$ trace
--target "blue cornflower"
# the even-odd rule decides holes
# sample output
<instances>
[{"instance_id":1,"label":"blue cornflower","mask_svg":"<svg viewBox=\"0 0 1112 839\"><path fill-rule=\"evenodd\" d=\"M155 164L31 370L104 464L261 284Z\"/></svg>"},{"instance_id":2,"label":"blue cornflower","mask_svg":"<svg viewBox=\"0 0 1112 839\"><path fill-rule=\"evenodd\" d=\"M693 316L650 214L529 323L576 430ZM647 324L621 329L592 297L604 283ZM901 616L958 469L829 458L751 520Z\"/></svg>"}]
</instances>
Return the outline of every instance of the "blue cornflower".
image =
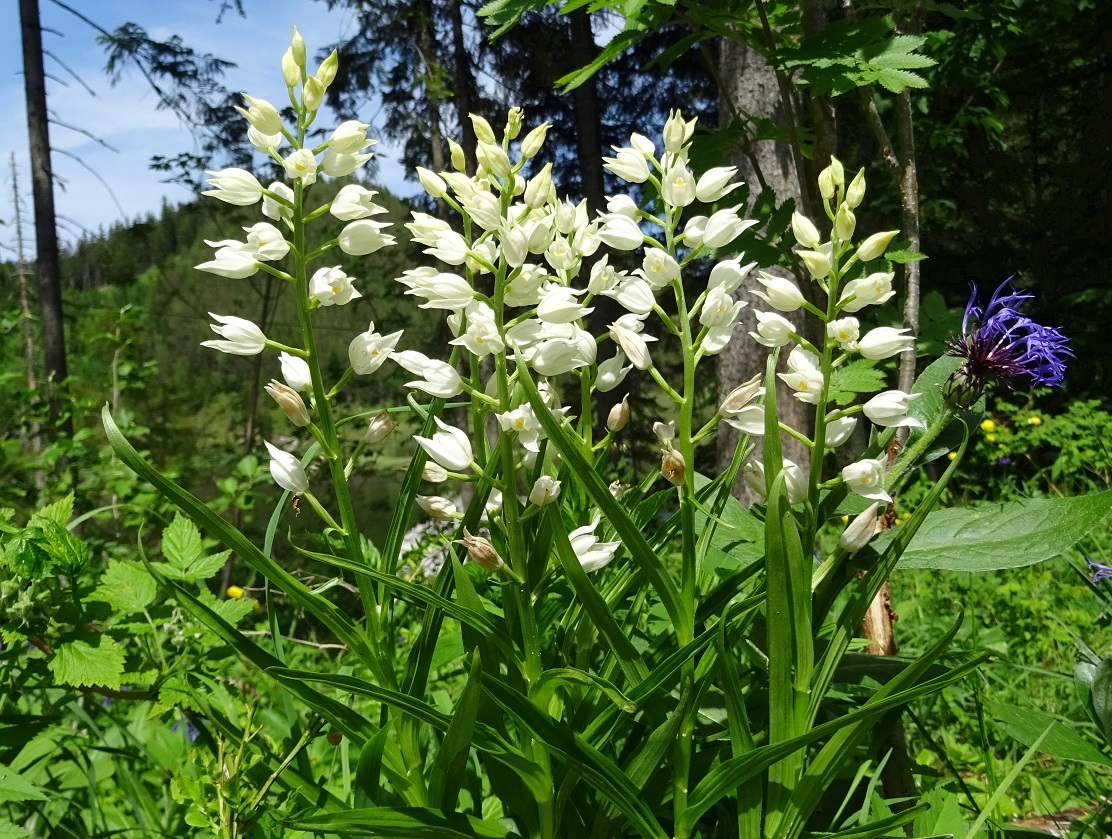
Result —
<instances>
[{"instance_id":1,"label":"blue cornflower","mask_svg":"<svg viewBox=\"0 0 1112 839\"><path fill-rule=\"evenodd\" d=\"M1112 580L1112 566L1104 565L1095 561L1090 557L1086 555L1085 558L1094 574L1092 581L1094 585L1106 580Z\"/></svg>"},{"instance_id":2,"label":"blue cornflower","mask_svg":"<svg viewBox=\"0 0 1112 839\"><path fill-rule=\"evenodd\" d=\"M1057 328L1040 325L1017 310L1035 295L1013 289L1010 279L1001 283L985 307L978 306L978 292L975 286L964 315L961 335L947 342L947 354L966 359L964 363L948 382L947 398L967 406L975 402L988 382L996 381L1008 384L1020 376L1026 376L1035 384L1053 386L1062 385L1065 371L1065 359L1073 355L1067 344L1068 340Z\"/></svg>"}]
</instances>

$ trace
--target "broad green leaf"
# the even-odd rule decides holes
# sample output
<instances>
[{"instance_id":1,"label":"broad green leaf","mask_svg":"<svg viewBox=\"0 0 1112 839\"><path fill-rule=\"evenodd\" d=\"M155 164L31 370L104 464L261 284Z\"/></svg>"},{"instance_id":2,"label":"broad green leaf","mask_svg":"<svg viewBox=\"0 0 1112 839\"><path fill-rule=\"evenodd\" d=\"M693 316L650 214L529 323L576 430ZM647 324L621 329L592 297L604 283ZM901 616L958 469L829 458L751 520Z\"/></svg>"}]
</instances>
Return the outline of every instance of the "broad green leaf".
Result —
<instances>
[{"instance_id":1,"label":"broad green leaf","mask_svg":"<svg viewBox=\"0 0 1112 839\"><path fill-rule=\"evenodd\" d=\"M87 600L107 603L114 609L124 614L130 614L143 611L156 599L158 591L157 583L139 562L129 561L111 560L101 578L100 583Z\"/></svg>"},{"instance_id":2,"label":"broad green leaf","mask_svg":"<svg viewBox=\"0 0 1112 839\"><path fill-rule=\"evenodd\" d=\"M204 549L199 530L188 518L178 512L170 524L163 532L162 549L167 561L159 570L164 576L187 582L195 582L208 579L223 568L229 552L206 555Z\"/></svg>"},{"instance_id":3,"label":"broad green leaf","mask_svg":"<svg viewBox=\"0 0 1112 839\"><path fill-rule=\"evenodd\" d=\"M929 514L899 561L900 568L927 568L975 572L1032 565L1066 552L1104 520L1112 510L1112 489L1103 492L1068 498L1039 498L941 510ZM884 534L877 542L877 550L893 538Z\"/></svg>"},{"instance_id":4,"label":"broad green leaf","mask_svg":"<svg viewBox=\"0 0 1112 839\"><path fill-rule=\"evenodd\" d=\"M98 635L94 645L78 639L59 645L47 665L60 682L75 687L101 686L115 690L120 688L126 653L110 636Z\"/></svg>"},{"instance_id":5,"label":"broad green leaf","mask_svg":"<svg viewBox=\"0 0 1112 839\"><path fill-rule=\"evenodd\" d=\"M1093 679L1089 686L1089 704L1094 720L1101 730L1108 745L1112 747L1112 658L1106 658L1097 666Z\"/></svg>"},{"instance_id":6,"label":"broad green leaf","mask_svg":"<svg viewBox=\"0 0 1112 839\"><path fill-rule=\"evenodd\" d=\"M276 821L290 829L343 836L395 837L399 839L509 839L517 836L495 824L466 815L422 808L396 808L380 807L348 811L301 819L285 820L275 816Z\"/></svg>"},{"instance_id":7,"label":"broad green leaf","mask_svg":"<svg viewBox=\"0 0 1112 839\"><path fill-rule=\"evenodd\" d=\"M874 361L866 359L858 359L835 370L831 382L831 397L840 405L847 405L856 400L856 394L879 392L886 387L886 376L882 370L877 369Z\"/></svg>"},{"instance_id":8,"label":"broad green leaf","mask_svg":"<svg viewBox=\"0 0 1112 839\"><path fill-rule=\"evenodd\" d=\"M19 774L7 766L0 764L0 802L13 801L46 800L47 796L41 789L25 779Z\"/></svg>"},{"instance_id":9,"label":"broad green leaf","mask_svg":"<svg viewBox=\"0 0 1112 839\"><path fill-rule=\"evenodd\" d=\"M444 736L430 772L428 800L443 809L454 810L459 792L464 782L472 735L481 699L482 664L478 649L473 653L468 677L453 710L452 720Z\"/></svg>"},{"instance_id":10,"label":"broad green leaf","mask_svg":"<svg viewBox=\"0 0 1112 839\"><path fill-rule=\"evenodd\" d=\"M1043 732L1049 730L1039 745L1039 752L1056 758L1101 764L1112 767L1112 758L1104 754L1068 723L1062 721L1051 715L1029 708L1020 708L1002 703L990 702L984 707L1004 732L1026 746L1034 744Z\"/></svg>"}]
</instances>

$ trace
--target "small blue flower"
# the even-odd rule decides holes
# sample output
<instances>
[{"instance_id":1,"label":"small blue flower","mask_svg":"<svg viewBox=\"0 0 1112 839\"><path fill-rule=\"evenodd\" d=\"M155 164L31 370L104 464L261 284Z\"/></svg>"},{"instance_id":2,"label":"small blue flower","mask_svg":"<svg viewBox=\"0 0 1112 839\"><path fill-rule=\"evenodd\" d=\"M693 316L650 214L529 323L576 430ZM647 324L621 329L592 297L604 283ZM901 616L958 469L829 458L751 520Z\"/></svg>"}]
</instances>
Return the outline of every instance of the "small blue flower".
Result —
<instances>
[{"instance_id":1,"label":"small blue flower","mask_svg":"<svg viewBox=\"0 0 1112 839\"><path fill-rule=\"evenodd\" d=\"M1087 562L1094 573L1092 581L1094 585L1098 584L1105 580L1112 580L1112 566L1104 565L1095 561L1090 556L1085 556Z\"/></svg>"},{"instance_id":2,"label":"small blue flower","mask_svg":"<svg viewBox=\"0 0 1112 839\"><path fill-rule=\"evenodd\" d=\"M975 286L964 315L961 335L948 342L946 354L966 359L948 383L947 398L967 406L975 402L988 382L995 381L1007 384L1024 375L1037 385L1058 386L1063 382L1067 357L1073 357L1066 338L1057 328L1040 325L1017 310L1035 295L1013 289L1010 278L1001 284L984 307L978 305L978 292Z\"/></svg>"}]
</instances>

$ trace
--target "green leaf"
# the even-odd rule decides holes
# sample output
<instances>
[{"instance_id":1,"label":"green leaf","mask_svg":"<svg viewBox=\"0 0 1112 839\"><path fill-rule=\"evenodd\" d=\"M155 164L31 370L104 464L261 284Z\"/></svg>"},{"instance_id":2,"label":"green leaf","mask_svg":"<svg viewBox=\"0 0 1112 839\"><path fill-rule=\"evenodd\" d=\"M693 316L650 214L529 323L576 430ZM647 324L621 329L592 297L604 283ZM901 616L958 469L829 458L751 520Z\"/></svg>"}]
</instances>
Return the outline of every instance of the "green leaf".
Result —
<instances>
[{"instance_id":1,"label":"green leaf","mask_svg":"<svg viewBox=\"0 0 1112 839\"><path fill-rule=\"evenodd\" d=\"M396 837L400 839L509 839L517 836L495 824L466 815L423 808L396 808L380 807L348 811L301 819L285 820L275 816L275 820L289 829L346 836Z\"/></svg>"},{"instance_id":2,"label":"green leaf","mask_svg":"<svg viewBox=\"0 0 1112 839\"><path fill-rule=\"evenodd\" d=\"M101 686L115 690L121 687L121 676L124 670L125 652L110 636L98 635L95 645L78 640L59 645L47 665L59 682L75 687L86 687Z\"/></svg>"},{"instance_id":3,"label":"green leaf","mask_svg":"<svg viewBox=\"0 0 1112 839\"><path fill-rule=\"evenodd\" d=\"M914 251L898 249L889 251L884 254L884 258L892 262L899 264L906 264L925 260L929 257L925 253Z\"/></svg>"},{"instance_id":4,"label":"green leaf","mask_svg":"<svg viewBox=\"0 0 1112 839\"><path fill-rule=\"evenodd\" d=\"M66 529L64 525L52 520L46 520L41 524L42 539L39 544L53 560L55 569L63 573L71 574L86 566L90 556L90 550L81 539Z\"/></svg>"},{"instance_id":5,"label":"green leaf","mask_svg":"<svg viewBox=\"0 0 1112 839\"><path fill-rule=\"evenodd\" d=\"M36 511L31 517L28 523L28 528L42 528L48 521L59 525L64 526L73 515L74 496L72 492L61 499Z\"/></svg>"},{"instance_id":6,"label":"green leaf","mask_svg":"<svg viewBox=\"0 0 1112 839\"><path fill-rule=\"evenodd\" d=\"M877 369L874 361L866 359L858 359L835 370L831 380L831 397L840 405L847 405L855 401L855 394L879 392L886 387L885 372Z\"/></svg>"},{"instance_id":7,"label":"green leaf","mask_svg":"<svg viewBox=\"0 0 1112 839\"><path fill-rule=\"evenodd\" d=\"M162 547L167 563L158 571L167 577L188 582L195 582L208 579L223 567L229 552L206 555L199 530L188 518L178 512L168 527L163 532Z\"/></svg>"},{"instance_id":8,"label":"green leaf","mask_svg":"<svg viewBox=\"0 0 1112 839\"><path fill-rule=\"evenodd\" d=\"M1097 667L1092 681L1089 687L1089 702L1091 714L1102 732L1107 743L1112 747L1112 658L1106 658Z\"/></svg>"},{"instance_id":9,"label":"green leaf","mask_svg":"<svg viewBox=\"0 0 1112 839\"><path fill-rule=\"evenodd\" d=\"M45 800L47 796L42 790L5 765L0 764L0 802L11 801Z\"/></svg>"},{"instance_id":10,"label":"green leaf","mask_svg":"<svg viewBox=\"0 0 1112 839\"><path fill-rule=\"evenodd\" d=\"M1003 703L987 702L985 708L1004 732L1027 747L1033 745L1048 728L1050 729L1039 745L1039 751L1052 757L1099 764L1112 767L1112 758L1104 754L1069 724L1051 715L1029 708L1020 708Z\"/></svg>"},{"instance_id":11,"label":"green leaf","mask_svg":"<svg viewBox=\"0 0 1112 839\"><path fill-rule=\"evenodd\" d=\"M478 649L473 654L467 681L453 710L452 719L430 771L428 800L442 808L450 811L455 809L459 792L464 782L472 735L481 699L482 664Z\"/></svg>"},{"instance_id":12,"label":"green leaf","mask_svg":"<svg viewBox=\"0 0 1112 839\"><path fill-rule=\"evenodd\" d=\"M917 379L912 389L912 394L921 394L909 402L908 416L921 421L926 429L930 429L947 408L942 395L942 385L963 364L963 359L945 355L931 363ZM968 428L976 427L984 410L983 398L969 409L956 412L943 430L928 446L917 462L921 465L934 460L957 448L964 435L963 419ZM923 430L913 429L904 451L909 451L923 434Z\"/></svg>"},{"instance_id":13,"label":"green leaf","mask_svg":"<svg viewBox=\"0 0 1112 839\"><path fill-rule=\"evenodd\" d=\"M111 560L101 579L100 583L92 594L88 596L88 600L108 603L113 609L124 614L142 612L156 599L158 591L156 582L140 563L116 560Z\"/></svg>"},{"instance_id":14,"label":"green leaf","mask_svg":"<svg viewBox=\"0 0 1112 839\"><path fill-rule=\"evenodd\" d=\"M1104 492L1069 498L1037 498L1001 503L983 504L968 508L952 508L930 513L898 562L900 568L926 568L976 572L1031 565L1066 552L1104 520L1112 509L1112 489ZM883 534L876 540L877 550L893 537Z\"/></svg>"},{"instance_id":15,"label":"green leaf","mask_svg":"<svg viewBox=\"0 0 1112 839\"><path fill-rule=\"evenodd\" d=\"M0 820L0 839L31 839L32 834L22 827L17 826L6 820Z\"/></svg>"}]
</instances>

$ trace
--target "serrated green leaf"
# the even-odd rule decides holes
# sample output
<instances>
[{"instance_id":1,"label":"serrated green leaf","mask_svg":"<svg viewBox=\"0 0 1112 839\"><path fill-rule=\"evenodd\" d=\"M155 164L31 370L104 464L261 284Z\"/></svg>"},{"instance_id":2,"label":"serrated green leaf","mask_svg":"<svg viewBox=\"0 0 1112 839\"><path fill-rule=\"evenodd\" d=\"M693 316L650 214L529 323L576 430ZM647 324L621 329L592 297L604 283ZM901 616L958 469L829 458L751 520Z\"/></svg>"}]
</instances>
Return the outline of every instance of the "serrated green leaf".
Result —
<instances>
[{"instance_id":1,"label":"serrated green leaf","mask_svg":"<svg viewBox=\"0 0 1112 839\"><path fill-rule=\"evenodd\" d=\"M855 400L853 394L879 392L886 387L885 373L877 369L873 361L866 359L859 359L835 370L831 380L831 397L841 406Z\"/></svg>"},{"instance_id":2,"label":"serrated green leaf","mask_svg":"<svg viewBox=\"0 0 1112 839\"><path fill-rule=\"evenodd\" d=\"M5 820L0 820L0 839L29 839L33 835L25 829Z\"/></svg>"},{"instance_id":3,"label":"serrated green leaf","mask_svg":"<svg viewBox=\"0 0 1112 839\"><path fill-rule=\"evenodd\" d=\"M72 492L61 499L36 511L28 523L28 528L36 528L41 527L47 522L52 522L64 526L73 515L74 496Z\"/></svg>"},{"instance_id":4,"label":"serrated green leaf","mask_svg":"<svg viewBox=\"0 0 1112 839\"><path fill-rule=\"evenodd\" d=\"M883 87L893 93L902 93L906 88L925 89L929 87L928 83L922 76L909 71L897 69L881 69L877 75L876 80Z\"/></svg>"},{"instance_id":5,"label":"serrated green leaf","mask_svg":"<svg viewBox=\"0 0 1112 839\"><path fill-rule=\"evenodd\" d=\"M71 574L87 565L90 555L90 550L81 539L67 530L64 525L52 520L42 522L42 538L40 545L50 557L56 570L62 573Z\"/></svg>"},{"instance_id":6,"label":"serrated green leaf","mask_svg":"<svg viewBox=\"0 0 1112 839\"><path fill-rule=\"evenodd\" d=\"M5 765L0 764L0 802L11 801L45 800L47 796L42 790Z\"/></svg>"},{"instance_id":7,"label":"serrated green leaf","mask_svg":"<svg viewBox=\"0 0 1112 839\"><path fill-rule=\"evenodd\" d=\"M179 513L163 532L162 549L167 562L158 566L158 571L166 577L187 582L196 582L209 579L223 567L230 552L226 551L213 554L205 554L203 545L199 531L191 520Z\"/></svg>"},{"instance_id":8,"label":"serrated green leaf","mask_svg":"<svg viewBox=\"0 0 1112 839\"><path fill-rule=\"evenodd\" d=\"M101 578L101 582L87 600L107 603L114 609L124 614L132 614L145 610L157 597L157 583L139 563L115 560L111 560Z\"/></svg>"},{"instance_id":9,"label":"serrated green leaf","mask_svg":"<svg viewBox=\"0 0 1112 839\"><path fill-rule=\"evenodd\" d=\"M126 652L111 638L101 634L93 645L79 639L58 646L47 665L58 681L74 687L102 686L111 689L120 689Z\"/></svg>"},{"instance_id":10,"label":"serrated green leaf","mask_svg":"<svg viewBox=\"0 0 1112 839\"><path fill-rule=\"evenodd\" d=\"M921 261L927 259L927 255L921 252L905 250L890 250L884 254L885 259L898 264L906 264Z\"/></svg>"}]
</instances>

